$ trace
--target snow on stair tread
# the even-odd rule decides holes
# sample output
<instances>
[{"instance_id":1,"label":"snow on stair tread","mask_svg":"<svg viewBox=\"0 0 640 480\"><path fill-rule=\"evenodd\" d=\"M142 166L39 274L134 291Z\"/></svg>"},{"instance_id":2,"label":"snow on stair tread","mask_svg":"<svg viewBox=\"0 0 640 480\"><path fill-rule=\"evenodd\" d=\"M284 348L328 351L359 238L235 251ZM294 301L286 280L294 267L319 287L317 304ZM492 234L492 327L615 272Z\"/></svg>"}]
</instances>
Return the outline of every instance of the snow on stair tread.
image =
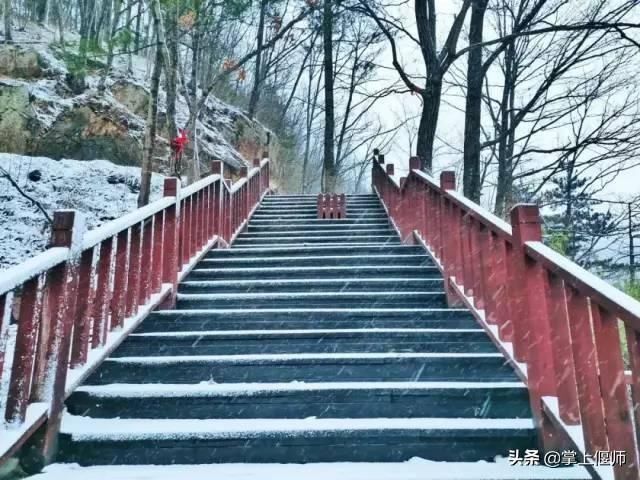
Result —
<instances>
[{"instance_id":1,"label":"snow on stair tread","mask_svg":"<svg viewBox=\"0 0 640 480\"><path fill-rule=\"evenodd\" d=\"M336 277L334 278L306 279L284 279L262 280L235 280L185 281L181 282L182 285L195 286L224 286L228 285L239 286L270 285L279 285L284 286L298 284L307 286L311 283L323 284L340 283L340 282L355 283L361 282L368 283L376 283L391 284L395 282L427 282L432 283L436 282L441 283L445 282L442 278L426 279L417 279L395 278L392 277L384 278L367 277L363 278L352 278Z\"/></svg>"},{"instance_id":2,"label":"snow on stair tread","mask_svg":"<svg viewBox=\"0 0 640 480\"><path fill-rule=\"evenodd\" d=\"M305 360L309 361L336 360L380 360L403 359L454 358L462 359L487 358L503 358L502 354L498 353L421 353L387 352L385 353L306 353L284 354L243 354L221 355L191 355L169 356L146 356L110 357L107 362L162 365L189 362L226 363L251 363L255 362L266 363L275 363Z\"/></svg>"},{"instance_id":3,"label":"snow on stair tread","mask_svg":"<svg viewBox=\"0 0 640 480\"><path fill-rule=\"evenodd\" d=\"M269 418L237 419L208 419L204 420L180 419L106 419L77 416L64 413L61 429L62 433L70 434L77 441L168 439L195 438L207 439L226 438L239 435L250 436L275 434L292 435L304 433L370 431L396 430L443 431L516 430L529 430L534 428L534 421L529 419L435 418L341 418L273 419Z\"/></svg>"},{"instance_id":4,"label":"snow on stair tread","mask_svg":"<svg viewBox=\"0 0 640 480\"><path fill-rule=\"evenodd\" d=\"M392 291L375 291L371 292L283 292L251 293L223 293L187 294L181 293L177 295L177 298L186 300L193 299L211 300L222 299L247 299L251 298L262 299L303 298L332 297L350 297L357 296L358 298L367 297L375 298L384 297L393 297L406 298L412 296L428 297L444 295L444 291L404 291L400 292Z\"/></svg>"},{"instance_id":5,"label":"snow on stair tread","mask_svg":"<svg viewBox=\"0 0 640 480\"><path fill-rule=\"evenodd\" d=\"M161 466L137 465L80 467L76 464L54 464L47 467L42 474L35 476L33 480L105 480L174 480L178 479L199 480L219 479L224 480L374 480L473 480L584 480L592 478L583 467L557 469L538 466L511 466L506 460L499 463L479 462L437 462L414 458L406 462L398 463L352 463L348 462L291 464L243 464L181 465Z\"/></svg>"},{"instance_id":6,"label":"snow on stair tread","mask_svg":"<svg viewBox=\"0 0 640 480\"><path fill-rule=\"evenodd\" d=\"M409 308L388 307L362 308L350 308L352 307L333 308L286 308L266 308L252 309L250 314L267 313L343 313L347 312L358 313L432 313L436 312L457 313L469 313L468 309L462 308L425 308L421 307ZM152 313L157 314L180 315L199 314L212 314L247 313L247 309L237 308L230 308L220 309L216 308L215 310L205 309L158 310Z\"/></svg>"},{"instance_id":7,"label":"snow on stair tread","mask_svg":"<svg viewBox=\"0 0 640 480\"><path fill-rule=\"evenodd\" d=\"M92 385L82 386L77 389L78 392L87 392L94 396L102 398L133 397L137 398L154 397L228 396L233 397L239 395L246 395L276 392L333 391L342 390L360 390L409 391L438 390L444 389L461 390L494 389L526 389L524 383L518 381L512 382L467 382L453 381L369 382L307 382L296 381L279 383L254 383L220 384L208 382L203 382L196 384L122 384Z\"/></svg>"},{"instance_id":8,"label":"snow on stair tread","mask_svg":"<svg viewBox=\"0 0 640 480\"><path fill-rule=\"evenodd\" d=\"M212 261L223 263L245 262L249 261L256 262L272 260L276 259L280 261L298 260L301 258L299 257L264 256L266 257L256 256L249 259L243 258L230 258L218 257L205 259L203 260L206 264ZM367 259L373 260L378 259L415 259L432 260L429 256L421 254L367 254ZM353 255L332 255L318 256L310 255L303 257L306 260L317 260L326 261L332 259L338 260L345 259L360 258L361 254L355 254Z\"/></svg>"},{"instance_id":9,"label":"snow on stair tread","mask_svg":"<svg viewBox=\"0 0 640 480\"><path fill-rule=\"evenodd\" d=\"M252 267L230 268L223 269L209 268L199 268L196 266L193 271L199 271L203 272L210 271L215 272L220 271L231 272L235 271L250 272L270 272L275 270L280 271L339 271L360 270L370 268L381 270L397 270L400 266L403 270L410 271L417 271L421 272L427 269L438 269L433 265L354 265L350 266L306 266L284 267Z\"/></svg>"},{"instance_id":10,"label":"snow on stair tread","mask_svg":"<svg viewBox=\"0 0 640 480\"><path fill-rule=\"evenodd\" d=\"M169 331L161 332L135 333L129 337L193 337L218 336L222 337L227 336L262 335L268 336L287 335L318 335L363 333L361 334L380 333L409 333L413 334L424 333L472 333L483 332L483 328L471 329L429 328L376 328L350 329L312 329L268 330L223 330L201 331L183 331L173 332Z\"/></svg>"}]
</instances>

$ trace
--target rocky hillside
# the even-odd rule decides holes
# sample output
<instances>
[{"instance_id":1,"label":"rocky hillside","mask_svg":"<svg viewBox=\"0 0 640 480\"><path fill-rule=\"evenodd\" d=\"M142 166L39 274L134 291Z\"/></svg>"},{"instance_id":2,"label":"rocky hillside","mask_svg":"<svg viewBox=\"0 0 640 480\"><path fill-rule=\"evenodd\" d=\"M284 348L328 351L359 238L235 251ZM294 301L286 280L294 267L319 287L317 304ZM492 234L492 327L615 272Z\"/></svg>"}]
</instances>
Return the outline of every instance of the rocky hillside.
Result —
<instances>
[{"instance_id":1,"label":"rocky hillside","mask_svg":"<svg viewBox=\"0 0 640 480\"><path fill-rule=\"evenodd\" d=\"M117 56L104 93L97 90L102 65L98 60L91 61L85 84L78 85L73 72L74 53L54 45L54 34L42 27L30 25L24 31L16 33L16 45L0 45L0 152L82 160L105 159L121 165L138 166L142 157L142 147L148 100L148 75L145 58L133 56L130 66L126 56ZM206 111L198 125L198 149L203 171L207 171L211 160L219 159L227 163L234 170L260 156L263 149L273 138L261 124L251 120L239 110L210 97L206 105ZM161 95L159 118L159 133L161 137L156 154L156 169L161 172L167 165L169 155L165 109ZM178 95L177 120L179 126L184 126L188 117L188 108L185 99ZM272 157L278 150L273 148Z\"/></svg>"},{"instance_id":2,"label":"rocky hillside","mask_svg":"<svg viewBox=\"0 0 640 480\"><path fill-rule=\"evenodd\" d=\"M54 34L43 27L30 25L23 32L16 32L16 45L0 45L0 269L16 264L45 247L48 234L46 211L49 215L57 208L76 208L87 214L89 227L96 227L135 208L148 100L148 75L145 58L133 56L130 66L126 56L117 56L104 92L97 91L102 64L93 59L84 85L78 85L73 74L74 53L54 45ZM277 164L277 142L267 129L250 119L239 110L211 97L206 105L206 111L198 125L198 150L203 172L207 172L212 159L222 160L235 170L260 156L268 142L272 160ZM160 174L167 173L169 154L164 96L162 91L159 113L159 139L153 168ZM185 98L178 96L177 120L179 127L186 124L189 113ZM154 197L159 194L161 175L154 176Z\"/></svg>"}]
</instances>

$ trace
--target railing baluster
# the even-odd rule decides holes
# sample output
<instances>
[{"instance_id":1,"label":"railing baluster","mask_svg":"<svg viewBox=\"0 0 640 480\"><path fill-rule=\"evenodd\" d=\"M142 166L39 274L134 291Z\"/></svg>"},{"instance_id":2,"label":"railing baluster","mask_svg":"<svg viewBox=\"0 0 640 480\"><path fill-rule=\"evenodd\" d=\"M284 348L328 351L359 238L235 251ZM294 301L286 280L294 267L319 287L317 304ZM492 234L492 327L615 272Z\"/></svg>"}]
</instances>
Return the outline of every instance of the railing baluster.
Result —
<instances>
[{"instance_id":1,"label":"railing baluster","mask_svg":"<svg viewBox=\"0 0 640 480\"><path fill-rule=\"evenodd\" d=\"M593 332L589 305L589 301L572 286L566 285L566 291L573 355L577 385L579 407L587 452L594 454L598 451L609 450L606 436L604 415L597 369L597 356L593 339Z\"/></svg>"},{"instance_id":2,"label":"railing baluster","mask_svg":"<svg viewBox=\"0 0 640 480\"><path fill-rule=\"evenodd\" d=\"M141 224L137 223L130 228L129 266L126 297L125 298L125 313L126 317L130 317L136 314L138 310L138 301L140 289L141 269Z\"/></svg>"},{"instance_id":3,"label":"railing baluster","mask_svg":"<svg viewBox=\"0 0 640 480\"><path fill-rule=\"evenodd\" d=\"M590 302L591 317L594 327L594 336L600 385L608 443L608 448L613 451L626 451L627 458L625 464L615 463L614 468L616 479L623 479L634 480L640 478L640 471L638 467L637 448L634 435L633 420L633 409L629 403L627 396L627 387L621 349L621 343L617 317L594 302Z\"/></svg>"},{"instance_id":4,"label":"railing baluster","mask_svg":"<svg viewBox=\"0 0 640 480\"><path fill-rule=\"evenodd\" d=\"M559 408L559 413L562 420L569 425L577 425L580 420L580 413L578 403L575 372L572 353L570 329L564 283L557 275L547 271L547 279L549 291L548 298L548 316L552 325L551 339L553 359L555 367L555 377Z\"/></svg>"},{"instance_id":5,"label":"railing baluster","mask_svg":"<svg viewBox=\"0 0 640 480\"><path fill-rule=\"evenodd\" d=\"M114 238L110 237L99 244L98 251L98 258L96 266L96 282L95 301L92 310L93 321L91 346L94 348L105 344L107 334L109 330L108 318L109 308L112 296L111 271L113 246Z\"/></svg>"},{"instance_id":6,"label":"railing baluster","mask_svg":"<svg viewBox=\"0 0 640 480\"><path fill-rule=\"evenodd\" d=\"M32 372L35 359L36 345L38 330L38 276L24 283L23 287L18 318L18 328L15 345L13 365L11 371L7 402L5 412L5 418L8 423L24 422L32 384Z\"/></svg>"},{"instance_id":7,"label":"railing baluster","mask_svg":"<svg viewBox=\"0 0 640 480\"><path fill-rule=\"evenodd\" d=\"M91 333L91 325L92 313L89 307L93 302L93 296L95 292L93 284L93 266L94 248L83 251L80 260L78 286L75 317L71 356L71 368L83 365L87 359L89 347L89 341Z\"/></svg>"},{"instance_id":8,"label":"railing baluster","mask_svg":"<svg viewBox=\"0 0 640 480\"><path fill-rule=\"evenodd\" d=\"M116 235L116 249L114 278L113 295L111 301L111 316L110 329L113 330L121 327L126 313L126 308L125 304L128 276L129 228Z\"/></svg>"}]
</instances>

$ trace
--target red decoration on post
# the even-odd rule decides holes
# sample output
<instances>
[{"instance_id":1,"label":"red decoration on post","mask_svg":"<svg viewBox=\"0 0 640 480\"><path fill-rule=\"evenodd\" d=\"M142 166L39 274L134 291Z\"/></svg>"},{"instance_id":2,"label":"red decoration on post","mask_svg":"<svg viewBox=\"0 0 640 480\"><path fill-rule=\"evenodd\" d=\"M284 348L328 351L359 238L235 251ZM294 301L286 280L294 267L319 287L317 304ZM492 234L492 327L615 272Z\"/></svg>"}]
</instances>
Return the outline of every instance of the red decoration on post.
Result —
<instances>
[{"instance_id":1,"label":"red decoration on post","mask_svg":"<svg viewBox=\"0 0 640 480\"><path fill-rule=\"evenodd\" d=\"M318 219L345 219L347 214L346 209L346 198L344 194L319 194L317 202L318 212Z\"/></svg>"}]
</instances>

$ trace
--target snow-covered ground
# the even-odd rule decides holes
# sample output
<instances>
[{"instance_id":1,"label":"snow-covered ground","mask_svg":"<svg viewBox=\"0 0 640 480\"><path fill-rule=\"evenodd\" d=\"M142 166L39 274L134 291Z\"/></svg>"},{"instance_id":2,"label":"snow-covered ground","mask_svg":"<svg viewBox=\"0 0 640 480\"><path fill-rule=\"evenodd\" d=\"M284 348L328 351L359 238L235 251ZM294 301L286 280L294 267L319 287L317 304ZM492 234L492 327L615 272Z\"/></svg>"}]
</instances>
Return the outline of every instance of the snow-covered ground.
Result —
<instances>
[{"instance_id":1,"label":"snow-covered ground","mask_svg":"<svg viewBox=\"0 0 640 480\"><path fill-rule=\"evenodd\" d=\"M43 212L31 201L19 192L21 190L39 204L52 216L55 209L77 209L85 214L88 228L92 229L137 208L137 187L140 177L140 168L119 166L104 160L85 161L67 160L59 161L41 157L32 157L0 153L0 270L16 264L45 249L49 233L48 222ZM163 179L161 175L153 174L151 200L161 197ZM29 180L29 174L37 170L41 173L40 180ZM4 175L5 170L17 184L18 190Z\"/></svg>"}]
</instances>

